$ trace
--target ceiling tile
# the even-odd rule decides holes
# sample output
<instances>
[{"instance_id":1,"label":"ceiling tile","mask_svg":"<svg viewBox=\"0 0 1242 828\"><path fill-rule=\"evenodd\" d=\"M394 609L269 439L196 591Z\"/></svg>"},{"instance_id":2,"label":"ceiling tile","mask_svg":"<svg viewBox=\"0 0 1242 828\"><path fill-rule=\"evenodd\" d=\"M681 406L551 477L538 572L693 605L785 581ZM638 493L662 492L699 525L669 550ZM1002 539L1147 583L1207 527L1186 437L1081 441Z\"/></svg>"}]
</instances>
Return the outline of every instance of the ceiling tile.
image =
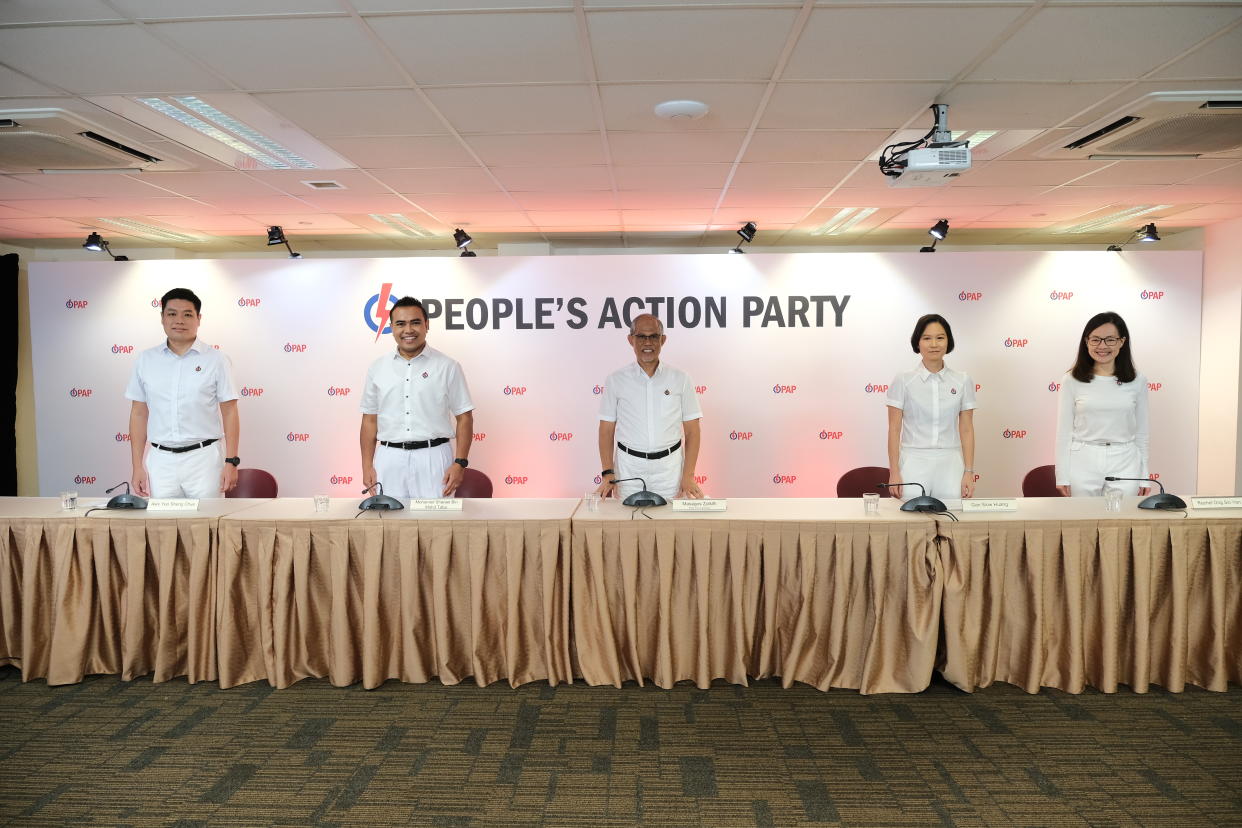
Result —
<instances>
[{"instance_id":1,"label":"ceiling tile","mask_svg":"<svg viewBox=\"0 0 1242 828\"><path fill-rule=\"evenodd\" d=\"M1098 170L1109 162L1062 160L1019 161L997 160L980 165L962 174L954 183L953 187L995 187L1018 186L1047 187L1064 184Z\"/></svg>"},{"instance_id":2,"label":"ceiling tile","mask_svg":"<svg viewBox=\"0 0 1242 828\"><path fill-rule=\"evenodd\" d=\"M1000 186L984 187L969 187L956 183L948 187L932 188L936 191L923 204L934 205L965 205L986 206L990 205L1005 206L1028 201L1037 193L1039 189L1028 187L1004 187Z\"/></svg>"},{"instance_id":3,"label":"ceiling tile","mask_svg":"<svg viewBox=\"0 0 1242 828\"><path fill-rule=\"evenodd\" d=\"M334 193L330 192L311 193L303 197L304 201L316 209L339 214L356 213L394 213L412 209L410 202L398 195L386 194L356 194L347 191Z\"/></svg>"},{"instance_id":4,"label":"ceiling tile","mask_svg":"<svg viewBox=\"0 0 1242 828\"><path fill-rule=\"evenodd\" d=\"M460 133L568 132L586 132L599 128L588 86L547 85L543 86L491 86L430 89L427 93L432 102Z\"/></svg>"},{"instance_id":5,"label":"ceiling tile","mask_svg":"<svg viewBox=\"0 0 1242 828\"><path fill-rule=\"evenodd\" d=\"M464 228L471 231L488 233L518 229L530 231L533 226L526 213L514 211L482 211L448 208L436 214L455 226Z\"/></svg>"},{"instance_id":6,"label":"ceiling tile","mask_svg":"<svg viewBox=\"0 0 1242 828\"><path fill-rule=\"evenodd\" d=\"M441 135L448 130L413 90L391 89L386 90L360 90L268 93L253 95L264 105L320 138L331 137L410 135Z\"/></svg>"},{"instance_id":7,"label":"ceiling tile","mask_svg":"<svg viewBox=\"0 0 1242 828\"><path fill-rule=\"evenodd\" d=\"M404 79L353 20L345 18L321 18L317 19L255 20L229 20L198 22L149 24L154 32L171 40L244 89L253 90L281 90L393 85L404 83Z\"/></svg>"},{"instance_id":8,"label":"ceiling tile","mask_svg":"<svg viewBox=\"0 0 1242 828\"><path fill-rule=\"evenodd\" d=\"M576 211L550 211L528 212L528 217L535 226L542 228L546 227L563 229L578 228L615 228L619 220L619 212L615 210L596 212Z\"/></svg>"},{"instance_id":9,"label":"ceiling tile","mask_svg":"<svg viewBox=\"0 0 1242 828\"><path fill-rule=\"evenodd\" d=\"M655 190L621 191L617 193L617 203L620 208L628 210L641 209L655 210L660 209L713 209L720 198L720 191L713 189L702 190Z\"/></svg>"},{"instance_id":10,"label":"ceiling tile","mask_svg":"<svg viewBox=\"0 0 1242 828\"><path fill-rule=\"evenodd\" d=\"M276 194L275 186L264 183L263 179L240 172L209 172L199 173L157 172L148 174L144 173L144 180L165 190L187 197L246 196L264 196Z\"/></svg>"},{"instance_id":11,"label":"ceiling tile","mask_svg":"<svg viewBox=\"0 0 1242 828\"><path fill-rule=\"evenodd\" d=\"M306 204L290 196L274 195L263 197L240 197L228 196L211 198L210 203L216 207L238 214L286 214L308 209Z\"/></svg>"},{"instance_id":12,"label":"ceiling tile","mask_svg":"<svg viewBox=\"0 0 1242 828\"><path fill-rule=\"evenodd\" d=\"M1181 184L1168 187L1157 188L1158 200L1149 203L1173 204L1180 203L1199 203L1234 202L1242 200L1242 189L1237 186L1219 185L1209 183L1199 184Z\"/></svg>"},{"instance_id":13,"label":"ceiling tile","mask_svg":"<svg viewBox=\"0 0 1242 828\"><path fill-rule=\"evenodd\" d=\"M210 234L255 235L257 247L261 242L257 240L266 230L267 224L252 217L235 215L206 216L202 215L187 216L179 215L165 215L145 214L151 219L173 227Z\"/></svg>"},{"instance_id":14,"label":"ceiling tile","mask_svg":"<svg viewBox=\"0 0 1242 828\"><path fill-rule=\"evenodd\" d=\"M1093 205L1097 207L1112 205L1132 206L1145 204L1150 205L1169 203L1161 200L1162 192L1167 188L1156 186L1100 187L1072 185L1059 187L1018 199L1018 203L1076 205Z\"/></svg>"},{"instance_id":15,"label":"ceiling tile","mask_svg":"<svg viewBox=\"0 0 1242 828\"><path fill-rule=\"evenodd\" d=\"M0 65L0 89L5 97L28 96L50 96L58 94L57 90L41 84L22 75L5 66ZM18 102L10 102L15 105Z\"/></svg>"},{"instance_id":16,"label":"ceiling tile","mask_svg":"<svg viewBox=\"0 0 1242 828\"><path fill-rule=\"evenodd\" d=\"M1242 217L1242 203L1217 203L1196 208L1177 214L1174 218L1181 220L1200 221L1213 221L1224 220Z\"/></svg>"},{"instance_id":17,"label":"ceiling tile","mask_svg":"<svg viewBox=\"0 0 1242 828\"><path fill-rule=\"evenodd\" d=\"M274 15L284 14L341 13L339 0L210 0L209 4L200 0L112 0L113 4L124 13L137 18L159 19Z\"/></svg>"},{"instance_id":18,"label":"ceiling tile","mask_svg":"<svg viewBox=\"0 0 1242 828\"><path fill-rule=\"evenodd\" d=\"M902 127L923 109L931 105L941 88L937 83L887 83L883 84L811 83L779 83L769 103L759 126L763 129L881 129L894 130ZM929 114L925 121L929 128L932 120Z\"/></svg>"},{"instance_id":19,"label":"ceiling tile","mask_svg":"<svg viewBox=\"0 0 1242 828\"><path fill-rule=\"evenodd\" d=\"M406 167L415 168L477 166L477 162L464 150L457 139L450 137L359 137L333 139L324 141L356 166L371 170Z\"/></svg>"},{"instance_id":20,"label":"ceiling tile","mask_svg":"<svg viewBox=\"0 0 1242 828\"><path fill-rule=\"evenodd\" d=\"M166 91L207 91L228 88L221 79L205 71L135 25L0 28L0 52L5 63L45 83L54 84L76 94L156 93Z\"/></svg>"},{"instance_id":21,"label":"ceiling tile","mask_svg":"<svg viewBox=\"0 0 1242 828\"><path fill-rule=\"evenodd\" d=\"M804 163L745 163L738 165L731 182L731 186L754 189L773 188L821 187L827 189L837 185L854 170L856 162L843 162L814 164Z\"/></svg>"},{"instance_id":22,"label":"ceiling tile","mask_svg":"<svg viewBox=\"0 0 1242 828\"><path fill-rule=\"evenodd\" d=\"M994 212L986 216L987 221L1000 222L1012 221L1016 222L1037 221L1067 222L1091 212L1094 208L1087 205L1017 205L998 209L994 208Z\"/></svg>"},{"instance_id":23,"label":"ceiling tile","mask_svg":"<svg viewBox=\"0 0 1242 828\"><path fill-rule=\"evenodd\" d=\"M66 194L62 190L53 189L47 186L48 180L53 176L39 176L29 181L9 175L0 175L0 199L9 200L34 199L50 199L62 197Z\"/></svg>"},{"instance_id":24,"label":"ceiling tile","mask_svg":"<svg viewBox=\"0 0 1242 828\"><path fill-rule=\"evenodd\" d=\"M124 19L100 0L59 0L53 3L46 0L5 0L0 6L0 24L20 24L116 21Z\"/></svg>"},{"instance_id":25,"label":"ceiling tile","mask_svg":"<svg viewBox=\"0 0 1242 828\"><path fill-rule=\"evenodd\" d=\"M673 133L629 132L609 131L608 140L613 163L620 165L642 164L657 160L663 163L698 162L731 162L735 160L745 133L741 131L729 132L695 132Z\"/></svg>"},{"instance_id":26,"label":"ceiling tile","mask_svg":"<svg viewBox=\"0 0 1242 828\"><path fill-rule=\"evenodd\" d=\"M281 214L252 215L248 217L266 224L278 225L283 228L292 245L296 248L298 234L324 230L330 230L334 232L363 232L363 228L340 216L320 213Z\"/></svg>"},{"instance_id":27,"label":"ceiling tile","mask_svg":"<svg viewBox=\"0 0 1242 828\"><path fill-rule=\"evenodd\" d=\"M743 160L747 162L794 162L858 161L865 158L877 149L892 132L885 130L829 131L797 131L759 130L753 135Z\"/></svg>"},{"instance_id":28,"label":"ceiling tile","mask_svg":"<svg viewBox=\"0 0 1242 828\"><path fill-rule=\"evenodd\" d=\"M459 0L353 0L352 4L360 13L383 12L437 11L461 11L465 5ZM557 7L573 7L573 0L479 0L470 4L470 8L487 9L515 9L534 8L543 9Z\"/></svg>"},{"instance_id":29,"label":"ceiling tile","mask_svg":"<svg viewBox=\"0 0 1242 828\"><path fill-rule=\"evenodd\" d=\"M565 166L563 167L546 167L492 168L491 171L506 189L512 191L577 191L610 190L613 185L606 166Z\"/></svg>"},{"instance_id":30,"label":"ceiling tile","mask_svg":"<svg viewBox=\"0 0 1242 828\"><path fill-rule=\"evenodd\" d=\"M889 7L874 5L866 8L842 8L820 7L813 11L782 75L785 79L933 79L948 80L954 77L1023 12L1020 7L974 7L969 10L939 7ZM883 48L877 48L875 38L867 35L880 33L883 38Z\"/></svg>"},{"instance_id":31,"label":"ceiling tile","mask_svg":"<svg viewBox=\"0 0 1242 828\"><path fill-rule=\"evenodd\" d=\"M680 79L719 79L768 80L796 19L795 9L729 9L716 7L672 10L637 10L588 12L587 19L598 79L605 82L618 81Z\"/></svg>"},{"instance_id":32,"label":"ceiling tile","mask_svg":"<svg viewBox=\"0 0 1242 828\"><path fill-rule=\"evenodd\" d=\"M680 227L693 226L705 227L711 219L713 211L704 209L662 209L658 210L630 210L622 211L622 220L625 228L646 227L658 227L672 229Z\"/></svg>"},{"instance_id":33,"label":"ceiling tile","mask_svg":"<svg viewBox=\"0 0 1242 828\"><path fill-rule=\"evenodd\" d=\"M549 159L555 159L559 164L575 166L605 164L602 139L598 132L575 134L476 135L467 137L466 142L486 165L503 167L520 166L547 166Z\"/></svg>"},{"instance_id":34,"label":"ceiling tile","mask_svg":"<svg viewBox=\"0 0 1242 828\"><path fill-rule=\"evenodd\" d=\"M84 232L88 232L94 228L83 222L53 218L24 219L6 218L3 222L3 229L17 234L39 237L53 235L82 238Z\"/></svg>"},{"instance_id":35,"label":"ceiling tile","mask_svg":"<svg viewBox=\"0 0 1242 828\"><path fill-rule=\"evenodd\" d=\"M305 171L283 170L255 171L246 173L252 178L276 190L282 191L298 197L320 194L332 195L339 194L387 194L391 191L382 183L374 179L371 174L357 170L309 170ZM314 189L306 184L307 181L324 182L335 182L341 185L343 189L337 190Z\"/></svg>"},{"instance_id":36,"label":"ceiling tile","mask_svg":"<svg viewBox=\"0 0 1242 828\"><path fill-rule=\"evenodd\" d=\"M531 212L551 212L571 210L596 211L614 210L618 207L612 191L596 191L592 192L542 193L538 192L516 192L512 194L515 202L524 210Z\"/></svg>"},{"instance_id":37,"label":"ceiling tile","mask_svg":"<svg viewBox=\"0 0 1242 828\"><path fill-rule=\"evenodd\" d=\"M827 207L891 207L912 206L927 203L932 200L935 194L930 191L936 188L915 188L897 189L884 186L881 182L877 182L880 186L841 188L826 196L822 206Z\"/></svg>"},{"instance_id":38,"label":"ceiling tile","mask_svg":"<svg viewBox=\"0 0 1242 828\"><path fill-rule=\"evenodd\" d=\"M1136 79L1240 17L1242 11L1235 7L1170 5L1166 6L1084 5L1044 7L968 77L972 80L1055 80L1080 82L1097 80Z\"/></svg>"},{"instance_id":39,"label":"ceiling tile","mask_svg":"<svg viewBox=\"0 0 1242 828\"><path fill-rule=\"evenodd\" d=\"M48 214L35 205L44 203L37 200L28 200L30 201L22 202L23 206L29 205L28 209L20 210L12 206L0 205L0 222L7 218L27 219L29 218L44 217Z\"/></svg>"},{"instance_id":40,"label":"ceiling tile","mask_svg":"<svg viewBox=\"0 0 1242 828\"><path fill-rule=\"evenodd\" d=\"M36 174L13 177L49 191L54 195L44 197L72 196L91 197L160 197L168 194L142 181L136 176L109 174L73 174L41 175Z\"/></svg>"},{"instance_id":41,"label":"ceiling tile","mask_svg":"<svg viewBox=\"0 0 1242 828\"><path fill-rule=\"evenodd\" d=\"M647 190L665 187L679 187L692 189L721 188L732 165L726 164L684 164L671 166L638 166L616 167L614 173L618 188L624 190Z\"/></svg>"},{"instance_id":42,"label":"ceiling tile","mask_svg":"<svg viewBox=\"0 0 1242 828\"><path fill-rule=\"evenodd\" d=\"M1088 123L1093 109L1109 101L1111 97L1125 88L1123 83L1095 83L1049 84L1003 82L999 83L963 83L955 86L942 96L941 102L949 104L948 122L953 130L997 129L1036 129L1078 126ZM1110 105L1114 106L1121 102L1114 100Z\"/></svg>"},{"instance_id":43,"label":"ceiling tile","mask_svg":"<svg viewBox=\"0 0 1242 828\"><path fill-rule=\"evenodd\" d=\"M369 19L370 25L420 85L495 83L584 82L588 80L579 47L576 23L573 14L566 12L456 14L378 17Z\"/></svg>"},{"instance_id":44,"label":"ceiling tile","mask_svg":"<svg viewBox=\"0 0 1242 828\"><path fill-rule=\"evenodd\" d=\"M912 224L929 227L941 219L949 219L951 228L957 224L979 220L992 216L998 212L998 207L991 205L981 206L955 206L951 208L940 206L918 206L905 208L887 223L892 224Z\"/></svg>"},{"instance_id":45,"label":"ceiling tile","mask_svg":"<svg viewBox=\"0 0 1242 828\"><path fill-rule=\"evenodd\" d=\"M384 184L399 193L408 194L433 193L496 193L498 188L495 182L484 170L477 167L464 167L460 168L428 169L398 169L376 170L372 174Z\"/></svg>"},{"instance_id":46,"label":"ceiling tile","mask_svg":"<svg viewBox=\"0 0 1242 828\"><path fill-rule=\"evenodd\" d=\"M1193 160L1124 160L1107 164L1098 171L1076 183L1088 186L1115 186L1173 184L1183 182L1221 170L1229 166L1232 162L1215 160L1197 159ZM1209 179L1198 183L1222 183Z\"/></svg>"},{"instance_id":47,"label":"ceiling tile","mask_svg":"<svg viewBox=\"0 0 1242 828\"><path fill-rule=\"evenodd\" d=\"M761 233L771 233L777 225L791 225L801 220L808 213L808 208L800 207L756 206L736 205L724 205L715 213L714 222L738 225L749 221L757 224Z\"/></svg>"},{"instance_id":48,"label":"ceiling tile","mask_svg":"<svg viewBox=\"0 0 1242 828\"><path fill-rule=\"evenodd\" d=\"M518 208L511 197L504 193L495 192L491 193L416 194L407 197L424 210L443 217L462 213L487 212L517 212Z\"/></svg>"},{"instance_id":49,"label":"ceiling tile","mask_svg":"<svg viewBox=\"0 0 1242 828\"><path fill-rule=\"evenodd\" d=\"M32 216L47 217L67 217L146 215L177 212L183 213L200 211L207 215L217 211L196 202L174 197L160 198L79 198L24 200L13 203Z\"/></svg>"},{"instance_id":50,"label":"ceiling tile","mask_svg":"<svg viewBox=\"0 0 1242 828\"><path fill-rule=\"evenodd\" d=\"M1187 78L1191 79L1212 78L1235 79L1242 75L1242 61L1239 57L1242 53L1242 27L1238 27L1195 50L1154 75L1157 78Z\"/></svg>"},{"instance_id":51,"label":"ceiling tile","mask_svg":"<svg viewBox=\"0 0 1242 828\"><path fill-rule=\"evenodd\" d=\"M747 130L754 118L765 88L764 84L672 83L668 84L626 84L602 86L599 91L607 129L640 132L664 132L687 133L700 131ZM668 100L693 100L706 103L711 110L703 118L691 121L661 119L654 114L654 106Z\"/></svg>"},{"instance_id":52,"label":"ceiling tile","mask_svg":"<svg viewBox=\"0 0 1242 828\"><path fill-rule=\"evenodd\" d=\"M823 199L827 192L826 188L796 189L742 189L730 187L722 202L722 207L796 207L807 209L815 206Z\"/></svg>"}]
</instances>

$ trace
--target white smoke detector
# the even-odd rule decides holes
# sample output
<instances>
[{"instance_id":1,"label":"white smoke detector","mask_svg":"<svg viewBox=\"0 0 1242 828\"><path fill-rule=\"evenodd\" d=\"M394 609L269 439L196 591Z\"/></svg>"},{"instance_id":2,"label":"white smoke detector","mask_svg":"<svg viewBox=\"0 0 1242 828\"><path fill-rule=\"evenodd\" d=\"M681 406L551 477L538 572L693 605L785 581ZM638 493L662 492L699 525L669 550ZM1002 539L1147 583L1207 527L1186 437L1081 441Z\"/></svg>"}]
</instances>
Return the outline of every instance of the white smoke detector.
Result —
<instances>
[{"instance_id":1,"label":"white smoke detector","mask_svg":"<svg viewBox=\"0 0 1242 828\"><path fill-rule=\"evenodd\" d=\"M686 100L672 100L657 104L654 108L654 113L659 117L666 120L697 120L708 114L709 110L708 105L700 101Z\"/></svg>"}]
</instances>

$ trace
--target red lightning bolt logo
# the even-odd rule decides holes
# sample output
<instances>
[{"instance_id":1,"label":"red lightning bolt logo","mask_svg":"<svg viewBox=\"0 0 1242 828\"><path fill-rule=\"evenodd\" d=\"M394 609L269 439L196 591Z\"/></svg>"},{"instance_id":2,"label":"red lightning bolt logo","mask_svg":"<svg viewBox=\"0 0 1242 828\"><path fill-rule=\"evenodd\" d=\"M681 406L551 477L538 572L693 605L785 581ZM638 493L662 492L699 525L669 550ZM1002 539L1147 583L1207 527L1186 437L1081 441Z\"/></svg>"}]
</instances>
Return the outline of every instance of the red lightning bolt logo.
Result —
<instances>
[{"instance_id":1,"label":"red lightning bolt logo","mask_svg":"<svg viewBox=\"0 0 1242 828\"><path fill-rule=\"evenodd\" d=\"M388 324L390 312L388 304L392 283L385 283L382 286L379 296L376 311L379 323L377 329L376 342L380 338Z\"/></svg>"}]
</instances>

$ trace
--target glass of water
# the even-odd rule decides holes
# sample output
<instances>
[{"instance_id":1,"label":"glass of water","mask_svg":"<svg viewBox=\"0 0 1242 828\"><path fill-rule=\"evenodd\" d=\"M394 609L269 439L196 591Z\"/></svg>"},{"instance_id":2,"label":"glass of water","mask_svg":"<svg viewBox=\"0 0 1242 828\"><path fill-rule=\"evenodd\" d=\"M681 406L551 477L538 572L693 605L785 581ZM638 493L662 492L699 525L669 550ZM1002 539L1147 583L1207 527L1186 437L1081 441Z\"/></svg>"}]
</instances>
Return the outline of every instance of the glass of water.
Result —
<instances>
[{"instance_id":1,"label":"glass of water","mask_svg":"<svg viewBox=\"0 0 1242 828\"><path fill-rule=\"evenodd\" d=\"M879 493L868 492L863 494L864 513L870 515L878 514L879 510Z\"/></svg>"},{"instance_id":2,"label":"glass of water","mask_svg":"<svg viewBox=\"0 0 1242 828\"><path fill-rule=\"evenodd\" d=\"M1121 511L1121 506L1124 493L1122 489L1114 486L1105 486L1103 493L1105 504L1105 512L1118 513Z\"/></svg>"},{"instance_id":3,"label":"glass of water","mask_svg":"<svg viewBox=\"0 0 1242 828\"><path fill-rule=\"evenodd\" d=\"M74 491L66 491L60 493L61 505L62 510L73 510L77 508L78 492Z\"/></svg>"},{"instance_id":4,"label":"glass of water","mask_svg":"<svg viewBox=\"0 0 1242 828\"><path fill-rule=\"evenodd\" d=\"M314 511L318 513L327 512L329 508L329 495L314 495L313 499L314 503Z\"/></svg>"}]
</instances>

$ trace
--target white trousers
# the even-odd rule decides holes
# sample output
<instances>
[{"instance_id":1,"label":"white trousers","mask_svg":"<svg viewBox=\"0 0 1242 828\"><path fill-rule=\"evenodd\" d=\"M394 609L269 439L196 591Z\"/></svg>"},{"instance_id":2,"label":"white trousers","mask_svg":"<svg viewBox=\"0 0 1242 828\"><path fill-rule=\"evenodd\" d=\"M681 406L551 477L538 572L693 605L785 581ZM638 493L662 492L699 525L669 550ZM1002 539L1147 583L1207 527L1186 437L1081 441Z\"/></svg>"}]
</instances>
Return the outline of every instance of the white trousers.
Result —
<instances>
[{"instance_id":1,"label":"white trousers","mask_svg":"<svg viewBox=\"0 0 1242 828\"><path fill-rule=\"evenodd\" d=\"M925 487L927 495L943 500L962 498L961 483L965 468L960 447L946 448L912 448L903 446L900 450L899 470L901 483L921 483ZM899 496L903 501L921 495L918 486L904 486Z\"/></svg>"},{"instance_id":2,"label":"white trousers","mask_svg":"<svg viewBox=\"0 0 1242 828\"><path fill-rule=\"evenodd\" d=\"M1068 477L1072 497L1094 497L1103 496L1104 476L1139 477L1141 470L1141 459L1137 444L1131 443L1114 443L1106 446L1078 443L1071 444ZM1119 488L1127 495L1136 495L1142 483L1129 481L1118 481L1107 484Z\"/></svg>"},{"instance_id":3,"label":"white trousers","mask_svg":"<svg viewBox=\"0 0 1242 828\"><path fill-rule=\"evenodd\" d=\"M209 446L185 452L175 453L149 447L146 455L145 462L152 498L221 498L221 480L224 463L224 443L222 439Z\"/></svg>"},{"instance_id":4,"label":"white trousers","mask_svg":"<svg viewBox=\"0 0 1242 828\"><path fill-rule=\"evenodd\" d=\"M614 468L616 479L639 477L646 482L648 490L670 499L676 496L680 487L683 464L683 446L669 456L654 460L635 457L627 452L617 449L615 453ZM641 490L642 486L638 481L617 483L617 496L623 499L628 496Z\"/></svg>"},{"instance_id":5,"label":"white trousers","mask_svg":"<svg viewBox=\"0 0 1242 828\"><path fill-rule=\"evenodd\" d=\"M377 444L374 461L378 481L382 485L383 493L399 499L423 499L443 497L443 480L445 472L454 459L452 440L441 445L422 449L407 450Z\"/></svg>"}]
</instances>

